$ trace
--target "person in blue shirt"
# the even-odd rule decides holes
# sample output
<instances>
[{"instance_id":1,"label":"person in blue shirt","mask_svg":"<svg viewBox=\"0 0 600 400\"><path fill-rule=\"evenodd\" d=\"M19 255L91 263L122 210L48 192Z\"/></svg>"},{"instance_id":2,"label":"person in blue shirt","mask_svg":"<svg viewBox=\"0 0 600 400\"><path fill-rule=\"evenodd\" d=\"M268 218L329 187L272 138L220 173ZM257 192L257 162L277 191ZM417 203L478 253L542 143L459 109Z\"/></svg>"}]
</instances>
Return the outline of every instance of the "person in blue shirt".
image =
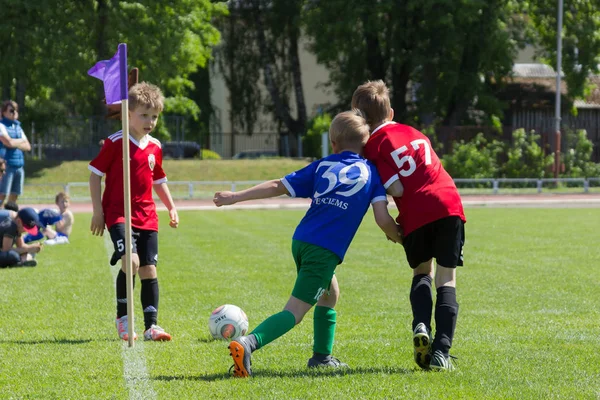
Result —
<instances>
[{"instance_id":1,"label":"person in blue shirt","mask_svg":"<svg viewBox=\"0 0 600 400\"><path fill-rule=\"evenodd\" d=\"M0 182L0 207L9 193L8 201L17 203L17 198L22 192L24 181L24 151L31 151L31 146L18 120L18 107L17 103L11 100L5 100L0 107L1 116L0 123L3 126L0 129L0 153L6 161L6 171Z\"/></svg>"},{"instance_id":2,"label":"person in blue shirt","mask_svg":"<svg viewBox=\"0 0 600 400\"><path fill-rule=\"evenodd\" d=\"M334 271L341 262L368 208L372 205L376 222L390 240L397 243L402 241L399 228L388 212L386 192L381 182L375 166L361 156L363 148L369 137L369 127L360 110L341 112L332 121L329 132L331 145L334 153L280 179L268 181L239 192L224 191L215 193L213 201L217 207L244 201L285 195L312 199L309 209L295 230L292 242L292 251L297 270L297 278L290 298L282 311L269 317L246 336L242 336L230 342L229 349L234 362L234 376L247 377L251 375L251 353L280 337L293 328L315 304L313 356L308 360L308 367L349 367L332 356L336 319L335 306L339 296L339 287Z\"/></svg>"}]
</instances>

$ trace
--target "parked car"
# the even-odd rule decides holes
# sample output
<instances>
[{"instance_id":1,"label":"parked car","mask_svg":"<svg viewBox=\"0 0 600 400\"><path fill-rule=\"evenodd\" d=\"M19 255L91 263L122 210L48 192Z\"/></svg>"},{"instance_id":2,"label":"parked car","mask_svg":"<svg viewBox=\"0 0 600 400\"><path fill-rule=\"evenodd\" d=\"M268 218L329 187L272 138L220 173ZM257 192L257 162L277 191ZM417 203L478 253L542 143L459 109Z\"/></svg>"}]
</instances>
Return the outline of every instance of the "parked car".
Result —
<instances>
[{"instance_id":1,"label":"parked car","mask_svg":"<svg viewBox=\"0 0 600 400\"><path fill-rule=\"evenodd\" d=\"M276 150L245 150L236 154L231 158L236 159L248 159L269 158L274 158L280 156Z\"/></svg>"},{"instance_id":2,"label":"parked car","mask_svg":"<svg viewBox=\"0 0 600 400\"><path fill-rule=\"evenodd\" d=\"M162 143L163 157L166 158L194 158L200 155L201 147L198 143L190 141L180 141L178 142L166 142Z\"/></svg>"}]
</instances>

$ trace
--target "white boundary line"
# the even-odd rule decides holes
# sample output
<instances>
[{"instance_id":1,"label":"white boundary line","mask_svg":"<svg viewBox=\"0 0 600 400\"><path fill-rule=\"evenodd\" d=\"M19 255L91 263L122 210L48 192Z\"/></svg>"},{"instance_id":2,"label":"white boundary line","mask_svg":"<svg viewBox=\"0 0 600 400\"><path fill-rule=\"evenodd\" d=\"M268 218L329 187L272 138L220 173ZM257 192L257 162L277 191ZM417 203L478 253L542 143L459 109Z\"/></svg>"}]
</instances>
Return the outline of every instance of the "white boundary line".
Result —
<instances>
[{"instance_id":1,"label":"white boundary line","mask_svg":"<svg viewBox=\"0 0 600 400\"><path fill-rule=\"evenodd\" d=\"M129 399L136 400L157 399L156 393L153 389L150 377L147 371L144 351L143 338L139 337L143 340L138 340L133 348L129 348L127 342L122 342L123 376L129 392ZM110 234L105 230L104 237L104 242L109 260L114 250L113 245L110 239ZM110 266L111 276L112 276L113 288L120 266L120 262L114 266Z\"/></svg>"}]
</instances>

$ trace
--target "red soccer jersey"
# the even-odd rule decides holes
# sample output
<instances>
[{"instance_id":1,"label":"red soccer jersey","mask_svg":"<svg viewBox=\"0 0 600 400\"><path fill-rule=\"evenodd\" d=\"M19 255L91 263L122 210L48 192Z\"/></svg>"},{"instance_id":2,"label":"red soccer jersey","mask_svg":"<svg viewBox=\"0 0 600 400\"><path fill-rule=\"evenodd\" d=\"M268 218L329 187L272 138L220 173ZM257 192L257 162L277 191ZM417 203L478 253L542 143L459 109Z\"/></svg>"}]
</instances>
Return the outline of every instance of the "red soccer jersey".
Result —
<instances>
[{"instance_id":1,"label":"red soccer jersey","mask_svg":"<svg viewBox=\"0 0 600 400\"><path fill-rule=\"evenodd\" d=\"M166 175L162 168L162 151L160 141L148 135L139 142L130 136L130 170L131 218L132 226L140 229L158 231L158 219L152 190L154 184L162 183L167 181ZM88 167L92 172L100 176L106 175L102 204L105 221L108 228L117 223L124 223L123 159L122 142L123 136L121 130L106 139L100 152L96 158L91 161Z\"/></svg>"},{"instance_id":2,"label":"red soccer jersey","mask_svg":"<svg viewBox=\"0 0 600 400\"><path fill-rule=\"evenodd\" d=\"M365 157L375 163L378 171L386 189L394 182L399 179L405 189L402 197L394 199L399 211L399 215L396 220L402 227L405 235L427 224L449 216L457 216L466 222L460 196L453 180L443 167L428 138L417 130L409 126L391 122L386 122L373 131L365 147Z\"/></svg>"}]
</instances>

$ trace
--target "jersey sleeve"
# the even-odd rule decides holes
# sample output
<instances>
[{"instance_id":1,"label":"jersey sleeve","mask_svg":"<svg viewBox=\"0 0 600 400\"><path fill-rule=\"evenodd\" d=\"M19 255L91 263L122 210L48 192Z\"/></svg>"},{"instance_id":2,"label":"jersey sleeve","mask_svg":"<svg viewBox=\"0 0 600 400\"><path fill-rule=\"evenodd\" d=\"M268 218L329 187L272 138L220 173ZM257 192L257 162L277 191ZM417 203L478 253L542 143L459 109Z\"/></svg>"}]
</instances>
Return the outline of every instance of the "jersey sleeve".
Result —
<instances>
[{"instance_id":1,"label":"jersey sleeve","mask_svg":"<svg viewBox=\"0 0 600 400\"><path fill-rule=\"evenodd\" d=\"M108 170L113 161L117 155L118 146L122 142L116 143L109 139L106 139L99 153L89 164L88 169L93 173L100 176L104 176L104 175Z\"/></svg>"},{"instance_id":2,"label":"jersey sleeve","mask_svg":"<svg viewBox=\"0 0 600 400\"><path fill-rule=\"evenodd\" d=\"M290 193L290 197L311 198L313 194L315 175L318 162L316 161L301 169L291 173L280 180Z\"/></svg>"},{"instance_id":3,"label":"jersey sleeve","mask_svg":"<svg viewBox=\"0 0 600 400\"><path fill-rule=\"evenodd\" d=\"M167 178L162 166L162 148L158 146L158 149L155 155L156 157L156 164L153 171L153 184L159 184L167 182Z\"/></svg>"}]
</instances>

